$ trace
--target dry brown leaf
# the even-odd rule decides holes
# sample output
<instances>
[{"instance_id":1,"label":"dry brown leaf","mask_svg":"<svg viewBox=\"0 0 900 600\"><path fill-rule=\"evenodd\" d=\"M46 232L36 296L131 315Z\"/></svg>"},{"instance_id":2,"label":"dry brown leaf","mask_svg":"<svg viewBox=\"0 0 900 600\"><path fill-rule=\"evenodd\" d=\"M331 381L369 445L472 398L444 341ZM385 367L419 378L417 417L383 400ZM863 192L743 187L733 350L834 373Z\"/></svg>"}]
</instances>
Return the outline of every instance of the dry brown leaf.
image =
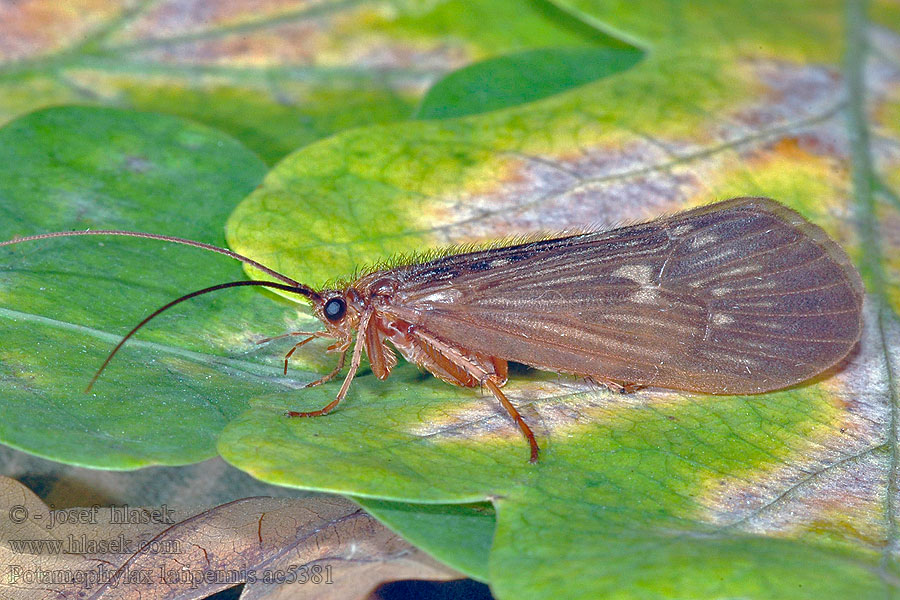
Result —
<instances>
[{"instance_id":1,"label":"dry brown leaf","mask_svg":"<svg viewBox=\"0 0 900 600\"><path fill-rule=\"evenodd\" d=\"M164 505L158 507L98 506L52 510L21 483L9 478L0 478L0 544L0 588L4 600L96 599L185 600L202 598L221 590L246 582L242 599L302 598L366 598L380 583L405 578L450 580L460 576L425 556L346 499L335 497L280 499L261 497L245 498L202 511L183 511Z\"/></svg>"}]
</instances>

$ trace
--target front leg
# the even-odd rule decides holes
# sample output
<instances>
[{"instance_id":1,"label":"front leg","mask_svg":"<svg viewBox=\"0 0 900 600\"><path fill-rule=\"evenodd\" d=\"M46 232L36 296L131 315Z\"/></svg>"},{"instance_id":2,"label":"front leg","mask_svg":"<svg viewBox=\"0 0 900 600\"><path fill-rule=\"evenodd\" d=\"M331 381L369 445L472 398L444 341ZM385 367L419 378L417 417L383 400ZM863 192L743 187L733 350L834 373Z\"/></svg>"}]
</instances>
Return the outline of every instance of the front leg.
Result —
<instances>
[{"instance_id":1,"label":"front leg","mask_svg":"<svg viewBox=\"0 0 900 600\"><path fill-rule=\"evenodd\" d=\"M346 377L335 399L331 402L322 408L314 411L288 411L284 414L289 417L309 417L324 416L333 410L346 396L352 381L355 376L360 364L366 334L372 315L372 311L367 311L361 316L351 359L351 363ZM349 337L347 343L349 346ZM346 354L346 347L344 351ZM343 354L341 361L343 361ZM329 377L334 376L330 374Z\"/></svg>"}]
</instances>

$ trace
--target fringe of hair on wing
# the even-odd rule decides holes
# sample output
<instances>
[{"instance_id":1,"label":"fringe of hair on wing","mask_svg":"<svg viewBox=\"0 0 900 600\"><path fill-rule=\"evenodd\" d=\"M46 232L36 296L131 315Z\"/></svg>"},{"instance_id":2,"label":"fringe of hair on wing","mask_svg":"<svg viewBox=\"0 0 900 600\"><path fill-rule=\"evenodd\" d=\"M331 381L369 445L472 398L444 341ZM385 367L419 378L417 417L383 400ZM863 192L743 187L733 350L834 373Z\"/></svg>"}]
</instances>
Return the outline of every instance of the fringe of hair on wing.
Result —
<instances>
[{"instance_id":1,"label":"fringe of hair on wing","mask_svg":"<svg viewBox=\"0 0 900 600\"><path fill-rule=\"evenodd\" d=\"M371 263L357 266L349 276L341 276L327 281L322 289L327 290L344 289L359 279L377 271L382 271L404 266L427 263L450 256L526 245L551 239L564 238L603 230L593 230L589 228L573 228L560 231L530 233L506 236L490 240L459 243L422 250L397 253L385 259Z\"/></svg>"},{"instance_id":2,"label":"fringe of hair on wing","mask_svg":"<svg viewBox=\"0 0 900 600\"><path fill-rule=\"evenodd\" d=\"M432 262L449 256L517 246L554 239L594 233L611 233L621 228L657 222L662 222L694 212L703 212L709 210L722 210L721 204L739 205L745 203L771 213L786 222L793 222L793 216L801 216L791 209L767 198L744 197L716 201L686 208L669 210L653 218L643 218L621 220L603 224L595 224L552 231L542 231L504 236L500 238L439 246L430 249L398 253L373 263L358 265L350 275L339 276L328 280L322 289L330 290L343 289L351 285L360 278L375 272L411 265ZM808 227L803 228L818 241L822 235L812 235L812 230L821 230L803 219ZM828 249L832 247L826 243L819 243Z\"/></svg>"},{"instance_id":3,"label":"fringe of hair on wing","mask_svg":"<svg viewBox=\"0 0 900 600\"><path fill-rule=\"evenodd\" d=\"M326 281L320 290L340 290L352 285L355 281L372 273L404 266L426 263L444 258L448 256L517 246L559 238L569 237L583 234L612 232L619 229L674 217L693 210L703 210L707 204L686 209L669 211L656 218L646 219L631 219L602 224L593 224L581 227L572 227L561 230L541 231L509 235L493 239L438 246L429 249L397 253L384 259L371 263L357 265L351 274L337 276Z\"/></svg>"}]
</instances>

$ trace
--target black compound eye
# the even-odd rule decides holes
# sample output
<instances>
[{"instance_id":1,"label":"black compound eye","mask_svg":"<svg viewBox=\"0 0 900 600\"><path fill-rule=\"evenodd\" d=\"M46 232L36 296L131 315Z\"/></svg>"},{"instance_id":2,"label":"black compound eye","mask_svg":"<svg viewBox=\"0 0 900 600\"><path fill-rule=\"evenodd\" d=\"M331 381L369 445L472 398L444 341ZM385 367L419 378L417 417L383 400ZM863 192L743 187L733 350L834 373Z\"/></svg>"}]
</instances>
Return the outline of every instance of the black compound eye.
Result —
<instances>
[{"instance_id":1,"label":"black compound eye","mask_svg":"<svg viewBox=\"0 0 900 600\"><path fill-rule=\"evenodd\" d=\"M340 298L332 298L326 302L323 310L325 317L331 321L338 321L346 314L346 304L344 300Z\"/></svg>"}]
</instances>

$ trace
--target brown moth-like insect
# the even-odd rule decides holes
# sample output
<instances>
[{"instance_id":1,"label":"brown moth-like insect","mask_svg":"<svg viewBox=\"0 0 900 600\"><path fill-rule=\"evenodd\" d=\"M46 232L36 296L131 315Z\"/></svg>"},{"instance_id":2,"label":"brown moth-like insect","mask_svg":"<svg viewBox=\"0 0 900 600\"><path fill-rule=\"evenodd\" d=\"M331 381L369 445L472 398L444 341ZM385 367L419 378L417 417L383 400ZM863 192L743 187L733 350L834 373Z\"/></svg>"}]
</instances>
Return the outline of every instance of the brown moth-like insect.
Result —
<instances>
[{"instance_id":1,"label":"brown moth-like insect","mask_svg":"<svg viewBox=\"0 0 900 600\"><path fill-rule=\"evenodd\" d=\"M540 369L588 377L621 392L651 386L711 394L755 394L783 388L811 378L844 359L860 338L864 287L845 252L820 229L790 209L766 198L736 198L637 225L442 256L432 260L370 271L342 289L315 290L241 255L205 243L148 233L105 230L46 233L3 242L0 246L47 238L82 235L123 235L180 243L224 254L259 270L282 283L250 280L220 284L180 297L152 313L123 338L94 376L94 381L123 343L154 316L189 298L227 287L264 286L296 294L310 301L325 330L285 334L309 336L288 351L284 364L298 347L318 337L336 340L327 350L340 353L337 368L309 386L327 382L340 372L352 347L349 370L334 400L315 412L288 412L289 416L310 417L328 414L345 398L365 351L375 376L386 379L398 361L387 342L409 360L446 382L465 387L485 386L508 412L530 444L531 462L536 462L540 451L533 432L501 390L507 379L508 360Z\"/></svg>"}]
</instances>

